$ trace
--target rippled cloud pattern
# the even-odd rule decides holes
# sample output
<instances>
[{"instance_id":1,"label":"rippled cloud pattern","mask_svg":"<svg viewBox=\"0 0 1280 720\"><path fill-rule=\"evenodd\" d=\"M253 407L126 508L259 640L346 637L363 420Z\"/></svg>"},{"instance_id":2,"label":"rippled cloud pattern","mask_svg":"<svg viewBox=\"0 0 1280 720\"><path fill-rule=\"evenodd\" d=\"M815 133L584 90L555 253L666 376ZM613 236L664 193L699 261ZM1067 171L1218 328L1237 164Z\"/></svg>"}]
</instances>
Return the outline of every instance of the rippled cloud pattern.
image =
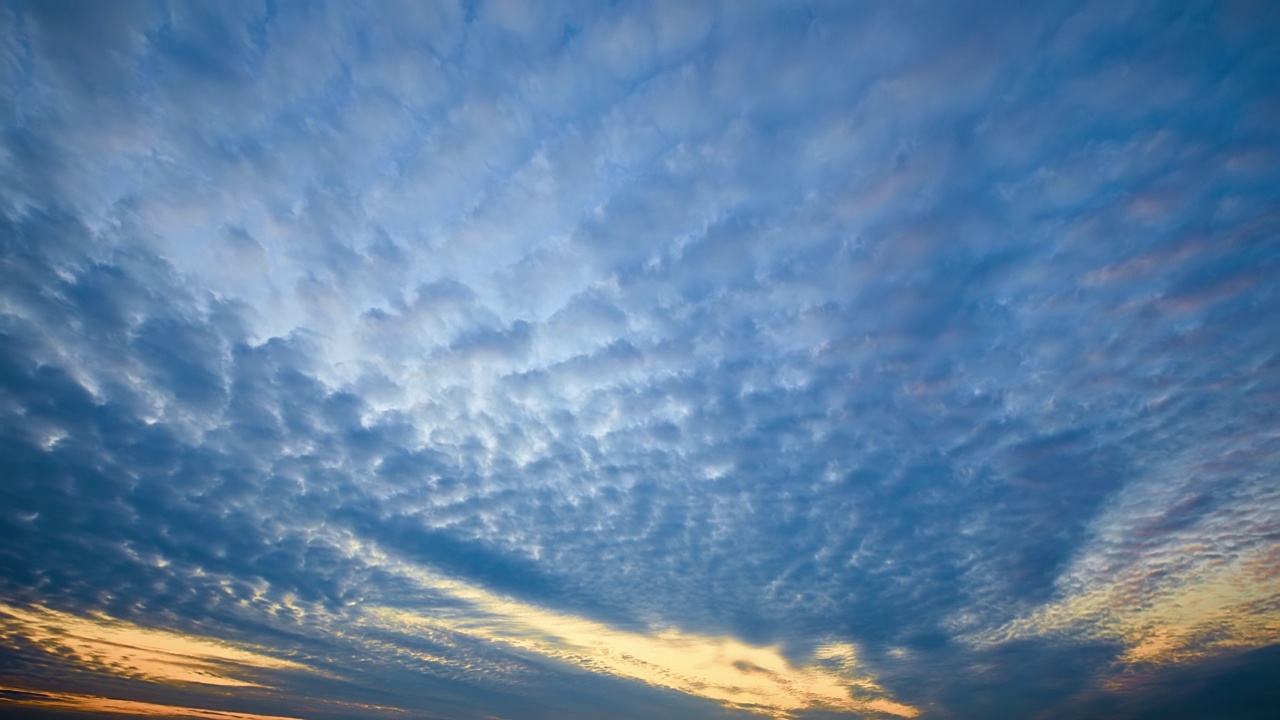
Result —
<instances>
[{"instance_id":1,"label":"rippled cloud pattern","mask_svg":"<svg viewBox=\"0 0 1280 720\"><path fill-rule=\"evenodd\" d=\"M1271 718L1280 663L1280 5L1264 2L319 2L14 2L0 9L0 713L242 719L841 718Z\"/></svg>"}]
</instances>

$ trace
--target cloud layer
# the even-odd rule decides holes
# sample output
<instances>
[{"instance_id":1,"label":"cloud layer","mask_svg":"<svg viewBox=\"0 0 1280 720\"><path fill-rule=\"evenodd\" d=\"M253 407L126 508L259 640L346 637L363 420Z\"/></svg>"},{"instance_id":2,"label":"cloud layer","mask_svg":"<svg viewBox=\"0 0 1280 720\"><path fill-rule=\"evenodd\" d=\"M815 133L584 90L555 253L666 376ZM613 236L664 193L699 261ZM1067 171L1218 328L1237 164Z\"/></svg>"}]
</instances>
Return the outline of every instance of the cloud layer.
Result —
<instances>
[{"instance_id":1,"label":"cloud layer","mask_svg":"<svg viewBox=\"0 0 1280 720\"><path fill-rule=\"evenodd\" d=\"M1276 11L1244 4L852 5L418 3L190 5L40 2L0 10L0 537L1 679L46 699L89 697L282 716L353 717L373 712L447 718L820 716L1019 717L1105 707L1139 718L1164 674L1224 666L1248 676L1280 639L1278 440L1280 280ZM182 653L101 633L197 642ZM235 708L214 689L241 686Z\"/></svg>"}]
</instances>

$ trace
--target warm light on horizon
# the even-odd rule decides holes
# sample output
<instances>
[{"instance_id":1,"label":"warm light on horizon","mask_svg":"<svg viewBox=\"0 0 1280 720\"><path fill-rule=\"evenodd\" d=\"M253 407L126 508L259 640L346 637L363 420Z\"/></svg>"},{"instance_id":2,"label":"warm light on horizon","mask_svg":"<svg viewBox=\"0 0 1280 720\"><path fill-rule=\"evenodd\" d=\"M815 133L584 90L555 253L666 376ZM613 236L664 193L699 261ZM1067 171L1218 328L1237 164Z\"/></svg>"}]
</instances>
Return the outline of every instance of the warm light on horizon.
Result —
<instances>
[{"instance_id":1,"label":"warm light on horizon","mask_svg":"<svg viewBox=\"0 0 1280 720\"><path fill-rule=\"evenodd\" d=\"M1117 660L1120 666L1177 664L1205 658L1225 651L1255 648L1280 643L1280 615L1274 603L1280 598L1280 573L1259 570L1276 556L1275 550L1263 548L1227 563L1202 570L1186 577L1174 577L1147 587L1142 581L1142 568L1136 568L1112 584L1064 597L1008 624L971 636L970 641L979 648L1023 638L1063 633L1119 640L1126 648Z\"/></svg>"},{"instance_id":2,"label":"warm light on horizon","mask_svg":"<svg viewBox=\"0 0 1280 720\"><path fill-rule=\"evenodd\" d=\"M635 680L718 702L726 707L782 718L793 717L796 712L813 709L885 714L912 719L921 713L917 708L893 700L858 660L856 648L850 643L829 643L818 648L811 664L797 666L783 656L778 647L757 647L730 637L715 637L666 628L649 635L621 630L596 621L531 605L392 559L377 548L350 540L347 551L362 553L370 562L408 577L430 591L445 594L472 606L469 612L418 612L379 606L365 611L375 624L407 635L444 630L504 644L592 671Z\"/></svg>"},{"instance_id":3,"label":"warm light on horizon","mask_svg":"<svg viewBox=\"0 0 1280 720\"><path fill-rule=\"evenodd\" d=\"M75 663L89 670L154 682L173 683L193 683L230 687L266 687L260 683L237 677L258 670L308 671L306 666L223 641L149 628L98 614L90 617L83 617L41 606L22 608L0 603L0 632L6 638L21 637L51 653L66 654L58 651L69 651Z\"/></svg>"},{"instance_id":4,"label":"warm light on horizon","mask_svg":"<svg viewBox=\"0 0 1280 720\"><path fill-rule=\"evenodd\" d=\"M192 718L207 720L300 720L296 717L268 715L244 712L216 710L178 705L170 705L112 698L83 694L59 692L47 692L0 685L0 702L18 706L88 713L122 714L137 717ZM6 697L3 693L18 693L22 698Z\"/></svg>"}]
</instances>

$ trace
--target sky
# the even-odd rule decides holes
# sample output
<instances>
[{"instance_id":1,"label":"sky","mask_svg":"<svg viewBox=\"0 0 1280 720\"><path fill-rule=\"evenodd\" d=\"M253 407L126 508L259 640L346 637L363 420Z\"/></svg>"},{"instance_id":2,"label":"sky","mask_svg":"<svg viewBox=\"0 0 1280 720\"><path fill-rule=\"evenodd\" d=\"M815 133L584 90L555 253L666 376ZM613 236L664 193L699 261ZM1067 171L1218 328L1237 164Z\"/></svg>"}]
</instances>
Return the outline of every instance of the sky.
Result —
<instances>
[{"instance_id":1,"label":"sky","mask_svg":"<svg viewBox=\"0 0 1280 720\"><path fill-rule=\"evenodd\" d=\"M490 2L84 2L0 1L0 715L45 718L549 720L1268 718L1280 702L1280 65L1280 3L1178 0L1081 2Z\"/></svg>"}]
</instances>

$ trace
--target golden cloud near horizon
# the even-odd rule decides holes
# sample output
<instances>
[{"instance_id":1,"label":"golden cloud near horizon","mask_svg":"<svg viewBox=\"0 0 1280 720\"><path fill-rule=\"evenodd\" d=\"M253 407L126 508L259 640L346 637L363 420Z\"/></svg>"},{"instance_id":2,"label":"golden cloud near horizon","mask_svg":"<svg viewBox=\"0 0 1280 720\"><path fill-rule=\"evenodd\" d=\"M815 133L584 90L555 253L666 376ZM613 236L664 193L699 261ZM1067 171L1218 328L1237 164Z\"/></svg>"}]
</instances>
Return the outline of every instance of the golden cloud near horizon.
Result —
<instances>
[{"instance_id":1,"label":"golden cloud near horizon","mask_svg":"<svg viewBox=\"0 0 1280 720\"><path fill-rule=\"evenodd\" d=\"M0 685L0 703L57 710L92 713L122 714L134 717L191 718L201 718L205 720L300 720L296 718L232 711L224 711L119 699L72 693L38 691ZM6 697L5 693L12 694L19 697Z\"/></svg>"},{"instance_id":2,"label":"golden cloud near horizon","mask_svg":"<svg viewBox=\"0 0 1280 720\"><path fill-rule=\"evenodd\" d=\"M1280 643L1280 571L1276 571L1280 550L1272 548L1203 569L1191 575L1150 583L1141 568L1132 568L1128 574L1107 585L1066 596L1004 626L971 635L968 639L973 646L988 647L1020 638L1064 634L1119 641L1126 648L1117 661L1122 668L1176 664L1206 658L1225 651L1250 649Z\"/></svg>"},{"instance_id":3,"label":"golden cloud near horizon","mask_svg":"<svg viewBox=\"0 0 1280 720\"><path fill-rule=\"evenodd\" d=\"M346 549L415 581L425 589L463 601L470 610L433 611L430 615L399 608L381 607L365 609L365 615L373 624L406 635L447 631L505 645L592 671L629 679L715 701L726 707L780 718L791 718L802 710L821 709L912 718L921 714L917 708L895 701L859 663L855 647L846 643L831 643L817 648L811 663L797 667L775 647L754 646L730 637L716 637L669 629L647 634L618 629L600 622L531 605L391 559L378 549L352 540Z\"/></svg>"},{"instance_id":4,"label":"golden cloud near horizon","mask_svg":"<svg viewBox=\"0 0 1280 720\"><path fill-rule=\"evenodd\" d=\"M98 614L84 617L41 606L22 608L0 603L0 637L10 643L16 638L22 638L48 652L64 657L69 653L75 663L87 669L114 675L155 682L200 684L231 687L265 687L261 684L234 677L233 673L250 672L255 669L280 670L310 670L306 666L219 640L148 628Z\"/></svg>"}]
</instances>

